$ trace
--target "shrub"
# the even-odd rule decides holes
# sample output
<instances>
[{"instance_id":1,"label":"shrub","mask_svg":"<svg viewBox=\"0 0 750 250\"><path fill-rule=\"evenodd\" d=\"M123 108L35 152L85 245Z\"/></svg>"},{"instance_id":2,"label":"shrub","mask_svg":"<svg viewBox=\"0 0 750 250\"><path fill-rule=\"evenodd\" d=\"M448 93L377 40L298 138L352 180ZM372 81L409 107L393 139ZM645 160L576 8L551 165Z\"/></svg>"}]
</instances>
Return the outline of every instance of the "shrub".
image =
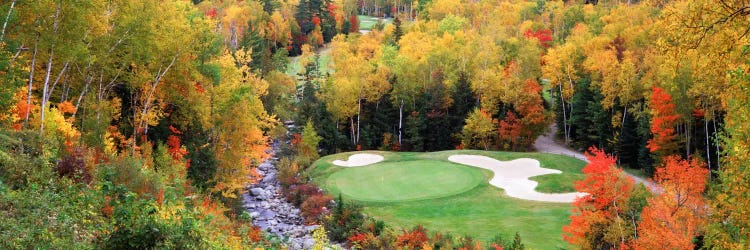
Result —
<instances>
[{"instance_id":1,"label":"shrub","mask_svg":"<svg viewBox=\"0 0 750 250\"><path fill-rule=\"evenodd\" d=\"M507 241L503 239L502 235L498 234L493 239L488 242L488 247L485 249L490 250L502 249L509 250L521 250L526 249L522 241L520 234L516 233L513 239Z\"/></svg>"},{"instance_id":2,"label":"shrub","mask_svg":"<svg viewBox=\"0 0 750 250\"><path fill-rule=\"evenodd\" d=\"M294 186L286 193L286 199L292 203L296 206L300 206L305 200L314 195L322 195L322 193L318 187L313 184L302 184Z\"/></svg>"},{"instance_id":3,"label":"shrub","mask_svg":"<svg viewBox=\"0 0 750 250\"><path fill-rule=\"evenodd\" d=\"M114 186L122 185L128 190L132 191L140 195L147 195L147 197L156 197L159 190L164 188L159 176L152 170L142 168L141 162L135 159L128 157L124 157L124 158L116 160L106 165L103 165L101 169L102 181L109 182Z\"/></svg>"},{"instance_id":4,"label":"shrub","mask_svg":"<svg viewBox=\"0 0 750 250\"><path fill-rule=\"evenodd\" d=\"M75 149L58 162L55 169L57 173L60 177L67 177L73 180L78 183L84 183L89 184L92 180L92 176L87 166L83 148L77 147Z\"/></svg>"},{"instance_id":5,"label":"shrub","mask_svg":"<svg viewBox=\"0 0 750 250\"><path fill-rule=\"evenodd\" d=\"M297 176L299 169L299 165L295 162L291 161L288 157L282 157L276 165L278 172L277 178L284 189L288 189L290 186L295 185L299 183Z\"/></svg>"},{"instance_id":6,"label":"shrub","mask_svg":"<svg viewBox=\"0 0 750 250\"><path fill-rule=\"evenodd\" d=\"M458 241L456 244L456 248L460 249L473 250L480 250L482 249L481 244L479 241L475 241L472 237L468 236L464 236L466 237L458 237Z\"/></svg>"},{"instance_id":7,"label":"shrub","mask_svg":"<svg viewBox=\"0 0 750 250\"><path fill-rule=\"evenodd\" d=\"M396 242L396 246L401 247L405 247L411 249L419 248L425 244L428 240L427 236L426 231L421 225L418 225L410 231L403 231L402 235L397 236Z\"/></svg>"},{"instance_id":8,"label":"shrub","mask_svg":"<svg viewBox=\"0 0 750 250\"><path fill-rule=\"evenodd\" d=\"M25 187L30 183L42 183L54 178L54 174L48 162L38 148L40 141L37 133L25 131L17 132L0 130L0 177L8 188L13 189L21 189Z\"/></svg>"},{"instance_id":9,"label":"shrub","mask_svg":"<svg viewBox=\"0 0 750 250\"><path fill-rule=\"evenodd\" d=\"M363 231L367 228L358 228L364 224L364 217L361 212L361 206L351 202L345 203L340 194L336 200L336 205L331 214L324 222L324 224L329 230L329 235L332 240L342 242L354 235L359 231ZM373 232L375 229L373 225Z\"/></svg>"},{"instance_id":10,"label":"shrub","mask_svg":"<svg viewBox=\"0 0 750 250\"><path fill-rule=\"evenodd\" d=\"M98 213L98 204L102 203L98 191L86 189L84 185L77 185L66 179L55 181L53 176L53 181L46 180L47 184L35 183L23 189L0 191L0 249L92 249L91 245L108 225L107 220Z\"/></svg>"},{"instance_id":11,"label":"shrub","mask_svg":"<svg viewBox=\"0 0 750 250\"><path fill-rule=\"evenodd\" d=\"M101 245L102 249L149 249L164 248L175 249L198 248L207 248L201 232L202 222L193 217L192 211L179 211L174 215L163 219L159 214L157 204L152 201L138 199L136 194L126 192L114 212L115 230L102 239Z\"/></svg>"},{"instance_id":12,"label":"shrub","mask_svg":"<svg viewBox=\"0 0 750 250\"><path fill-rule=\"evenodd\" d=\"M332 201L332 197L322 194L317 194L307 198L300 206L301 214L305 217L307 224L312 224L320 220L321 216L327 213L328 211L327 207L330 203Z\"/></svg>"},{"instance_id":13,"label":"shrub","mask_svg":"<svg viewBox=\"0 0 750 250\"><path fill-rule=\"evenodd\" d=\"M351 245L353 249L383 249L379 246L379 242L376 236L371 233L367 232L368 233L356 233L348 238L347 239Z\"/></svg>"},{"instance_id":14,"label":"shrub","mask_svg":"<svg viewBox=\"0 0 750 250\"><path fill-rule=\"evenodd\" d=\"M439 232L435 232L432 237L433 247L435 249L453 249L454 244L453 239L454 241L454 237L450 234L444 235Z\"/></svg>"}]
</instances>

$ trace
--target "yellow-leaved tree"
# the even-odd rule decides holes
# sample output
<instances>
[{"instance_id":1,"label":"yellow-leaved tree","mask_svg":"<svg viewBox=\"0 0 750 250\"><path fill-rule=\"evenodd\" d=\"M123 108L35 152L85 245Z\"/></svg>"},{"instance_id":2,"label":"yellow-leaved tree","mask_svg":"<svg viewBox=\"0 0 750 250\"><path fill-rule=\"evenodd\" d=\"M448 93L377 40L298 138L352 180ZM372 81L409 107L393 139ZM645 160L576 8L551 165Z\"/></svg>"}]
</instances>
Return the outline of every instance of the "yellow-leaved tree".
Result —
<instances>
[{"instance_id":1,"label":"yellow-leaved tree","mask_svg":"<svg viewBox=\"0 0 750 250\"><path fill-rule=\"evenodd\" d=\"M271 128L276 122L275 118L267 114L263 107L260 97L266 93L269 84L251 72L249 66L251 51L236 51L234 59L227 51L218 61L222 68L221 73L221 83L210 90L214 108L211 113L214 133L212 138L219 163L214 178L216 184L214 191L219 192L226 197L234 197L247 185L259 177L254 168L268 157L268 138L264 133L264 129ZM234 65L240 65L239 69Z\"/></svg>"}]
</instances>

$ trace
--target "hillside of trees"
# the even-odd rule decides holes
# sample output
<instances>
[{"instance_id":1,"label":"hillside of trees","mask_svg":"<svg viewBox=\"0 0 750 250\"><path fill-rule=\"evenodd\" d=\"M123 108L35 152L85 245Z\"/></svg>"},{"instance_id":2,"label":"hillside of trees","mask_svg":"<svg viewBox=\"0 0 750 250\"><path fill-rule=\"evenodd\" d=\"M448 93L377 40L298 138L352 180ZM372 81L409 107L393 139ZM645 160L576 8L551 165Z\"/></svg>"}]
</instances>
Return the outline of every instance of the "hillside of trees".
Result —
<instances>
[{"instance_id":1,"label":"hillside of trees","mask_svg":"<svg viewBox=\"0 0 750 250\"><path fill-rule=\"evenodd\" d=\"M269 157L270 141L303 132L281 126L290 121L320 137L301 151L294 172L301 172L320 155L355 150L433 151L464 148L531 152L536 138L556 126L558 139L576 150L590 150L587 177L576 189L597 195L576 202L564 238L576 248L688 248L745 249L750 243L749 189L750 167L750 5L745 1L465 1L457 0L389 1L369 0L152 1L144 0L26 1L8 0L0 4L0 216L0 248L230 248L275 247L280 243L251 225L238 204L244 187L260 178L253 168ZM634 185L614 166L642 169L662 190L651 194ZM375 26L371 32L359 35L356 14L395 17L392 24ZM298 56L303 68L296 76L285 75L291 57ZM330 49L329 70L321 70L318 49Z\"/></svg>"}]
</instances>

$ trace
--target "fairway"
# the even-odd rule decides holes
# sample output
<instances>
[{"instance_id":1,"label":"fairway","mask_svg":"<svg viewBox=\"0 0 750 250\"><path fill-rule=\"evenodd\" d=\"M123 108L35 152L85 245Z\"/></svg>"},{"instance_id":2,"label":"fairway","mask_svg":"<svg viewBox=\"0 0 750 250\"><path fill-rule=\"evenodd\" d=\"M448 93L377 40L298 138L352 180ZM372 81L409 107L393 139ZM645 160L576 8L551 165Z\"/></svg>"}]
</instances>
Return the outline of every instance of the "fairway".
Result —
<instances>
[{"instance_id":1,"label":"fairway","mask_svg":"<svg viewBox=\"0 0 750 250\"><path fill-rule=\"evenodd\" d=\"M486 241L499 234L509 238L518 231L529 249L546 249L567 248L571 247L562 240L562 226L568 224L571 208L570 203L556 203L531 201L509 197L504 190L488 183L494 176L492 171L448 162L449 156L462 154L487 156L502 161L509 161L522 158L538 159L541 167L560 170L563 174L548 174L529 178L539 182L536 191L550 193L562 193L574 191L573 182L584 177L580 170L586 164L578 159L554 154L480 151L474 150L461 150L426 153L373 151L353 152L325 156L314 163L310 175L326 192L334 196L340 194L346 199L353 200L363 205L365 214L384 221L397 230L411 228L416 225L424 225L428 230L469 236ZM368 153L381 155L386 159L379 163L358 167L342 167L332 164L336 160L345 160L356 153Z\"/></svg>"},{"instance_id":2,"label":"fairway","mask_svg":"<svg viewBox=\"0 0 750 250\"><path fill-rule=\"evenodd\" d=\"M347 168L332 174L326 181L328 186L335 191L339 191L346 198L361 201L388 202L401 201L409 201L438 198L463 193L479 185L484 179L484 175L478 169L436 160L412 160L410 161L377 163L364 167Z\"/></svg>"}]
</instances>

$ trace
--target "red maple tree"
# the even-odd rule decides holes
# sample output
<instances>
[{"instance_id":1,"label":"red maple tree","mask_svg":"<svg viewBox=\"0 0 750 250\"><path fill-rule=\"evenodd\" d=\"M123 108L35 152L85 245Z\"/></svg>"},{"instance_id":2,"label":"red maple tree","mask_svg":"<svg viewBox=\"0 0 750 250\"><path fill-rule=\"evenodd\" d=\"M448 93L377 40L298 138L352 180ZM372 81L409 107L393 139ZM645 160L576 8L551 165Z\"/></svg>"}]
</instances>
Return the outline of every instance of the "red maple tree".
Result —
<instances>
[{"instance_id":1,"label":"red maple tree","mask_svg":"<svg viewBox=\"0 0 750 250\"><path fill-rule=\"evenodd\" d=\"M315 14L313 14L312 21L315 26L319 26L321 23L321 19Z\"/></svg>"},{"instance_id":2,"label":"red maple tree","mask_svg":"<svg viewBox=\"0 0 750 250\"><path fill-rule=\"evenodd\" d=\"M656 169L655 179L663 190L660 194L649 199L648 204L643 210L638 228L639 236L634 245L634 249L694 249L693 240L706 222L707 208L702 194L705 190L708 173L704 163L696 159L688 161L673 155L665 158L663 166Z\"/></svg>"},{"instance_id":3,"label":"red maple tree","mask_svg":"<svg viewBox=\"0 0 750 250\"><path fill-rule=\"evenodd\" d=\"M173 134L168 136L167 140L168 152L173 159L173 160L178 161L182 160L184 156L188 153L186 149L181 145L181 141L178 136L182 134L182 132L170 125L169 128Z\"/></svg>"},{"instance_id":4,"label":"red maple tree","mask_svg":"<svg viewBox=\"0 0 750 250\"><path fill-rule=\"evenodd\" d=\"M624 175L620 169L616 168L616 157L607 154L602 150L592 146L585 155L589 162L582 170L586 176L583 180L576 182L575 189L580 192L588 193L589 195L576 199L573 204L573 215L571 215L571 223L563 228L563 239L573 245L582 246L589 244L587 236L592 229L592 225L600 224L609 224L622 214L634 184L633 180Z\"/></svg>"},{"instance_id":5,"label":"red maple tree","mask_svg":"<svg viewBox=\"0 0 750 250\"><path fill-rule=\"evenodd\" d=\"M356 33L359 32L359 23L358 19L356 15L352 14L349 19L350 25L349 33L350 32Z\"/></svg>"},{"instance_id":6,"label":"red maple tree","mask_svg":"<svg viewBox=\"0 0 750 250\"><path fill-rule=\"evenodd\" d=\"M546 48L550 47L552 43L552 31L548 29L541 29L534 31L533 31L529 29L524 32L524 36L527 38L534 38L538 40L540 44L541 45Z\"/></svg>"},{"instance_id":7,"label":"red maple tree","mask_svg":"<svg viewBox=\"0 0 750 250\"><path fill-rule=\"evenodd\" d=\"M651 152L661 151L663 155L671 154L678 148L675 139L675 130L674 128L677 124L678 119L680 119L680 115L674 113L675 106L669 94L662 87L653 87L650 102L650 106L653 112L653 116L650 129L653 135L653 138L649 140L647 146Z\"/></svg>"},{"instance_id":8,"label":"red maple tree","mask_svg":"<svg viewBox=\"0 0 750 250\"><path fill-rule=\"evenodd\" d=\"M506 114L505 119L501 120L499 126L499 132L501 139L506 141L510 141L512 147L514 150L517 144L518 146L518 140L521 134L522 127L515 113L509 110Z\"/></svg>"}]
</instances>

